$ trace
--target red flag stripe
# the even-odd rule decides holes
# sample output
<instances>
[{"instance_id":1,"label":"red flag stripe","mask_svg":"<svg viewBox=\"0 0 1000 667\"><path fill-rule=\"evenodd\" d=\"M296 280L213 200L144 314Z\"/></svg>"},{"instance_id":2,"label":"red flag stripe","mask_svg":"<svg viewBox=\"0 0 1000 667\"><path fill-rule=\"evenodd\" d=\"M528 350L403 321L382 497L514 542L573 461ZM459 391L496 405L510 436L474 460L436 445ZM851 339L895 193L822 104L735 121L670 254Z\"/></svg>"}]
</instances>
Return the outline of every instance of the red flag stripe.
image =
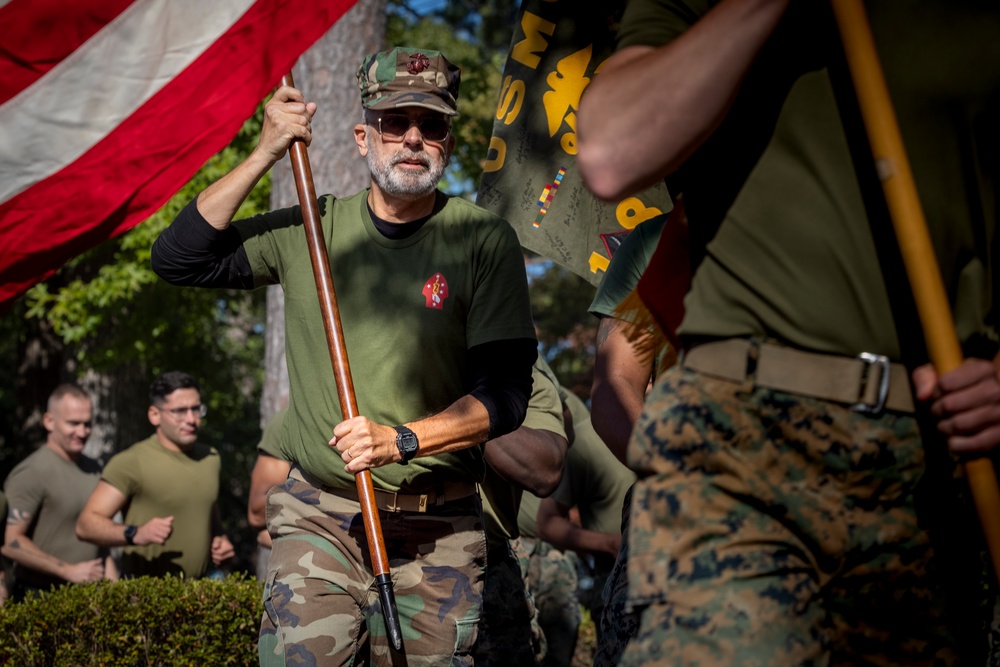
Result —
<instances>
[{"instance_id":1,"label":"red flag stripe","mask_svg":"<svg viewBox=\"0 0 1000 667\"><path fill-rule=\"evenodd\" d=\"M36 281L54 272L67 260L99 242L127 230L154 212L213 154L226 145L258 103L293 65L299 54L318 39L353 4L353 0L328 0L305 7L306 3L275 0L258 0L231 28L218 38L202 55L77 160L0 205L0 302L3 306ZM36 85L46 85L45 77Z\"/></svg>"},{"instance_id":2,"label":"red flag stripe","mask_svg":"<svg viewBox=\"0 0 1000 667\"><path fill-rule=\"evenodd\" d=\"M69 2L62 0L14 0L0 6L0 26L7 26L0 37L0 105L32 84L73 52L132 4L133 0L76 0Z\"/></svg>"},{"instance_id":3,"label":"red flag stripe","mask_svg":"<svg viewBox=\"0 0 1000 667\"><path fill-rule=\"evenodd\" d=\"M32 184L60 170L92 147L195 60L249 8L255 0L244 0L205 4L202 0L138 0L103 30L47 74L37 85L30 87L0 108L0 202ZM193 26L186 25L190 18L197 18Z\"/></svg>"}]
</instances>

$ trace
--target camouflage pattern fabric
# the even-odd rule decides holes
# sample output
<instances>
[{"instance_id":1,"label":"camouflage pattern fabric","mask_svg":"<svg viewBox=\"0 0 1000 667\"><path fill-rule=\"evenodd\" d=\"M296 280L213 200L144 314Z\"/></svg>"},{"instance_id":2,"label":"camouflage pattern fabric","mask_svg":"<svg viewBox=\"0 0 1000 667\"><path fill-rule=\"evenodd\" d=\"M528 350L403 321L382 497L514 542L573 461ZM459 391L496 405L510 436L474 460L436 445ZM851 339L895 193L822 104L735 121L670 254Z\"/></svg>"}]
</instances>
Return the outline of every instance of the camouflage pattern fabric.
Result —
<instances>
[{"instance_id":1,"label":"camouflage pattern fabric","mask_svg":"<svg viewBox=\"0 0 1000 667\"><path fill-rule=\"evenodd\" d=\"M943 595L931 575L932 556L928 535L918 523L915 496L926 466L914 416L887 413L873 418L831 403L709 378L675 366L656 383L629 446L628 461L640 477L634 489L629 535L628 604L641 613L638 636L628 643L620 665L953 665L958 661L956 646L943 621Z\"/></svg>"},{"instance_id":2,"label":"camouflage pattern fabric","mask_svg":"<svg viewBox=\"0 0 1000 667\"><path fill-rule=\"evenodd\" d=\"M487 558L486 578L483 596L483 607L476 646L474 652L476 667L509 667L513 665L533 665L536 661L536 652L540 652L536 610L527 592L520 567L508 543L505 539L502 544L490 548Z\"/></svg>"},{"instance_id":3,"label":"camouflage pattern fabric","mask_svg":"<svg viewBox=\"0 0 1000 667\"><path fill-rule=\"evenodd\" d=\"M367 56L356 74L362 98L363 107L371 109L382 110L407 106L415 106L427 108L449 115L457 115L457 103L460 81L460 69L451 63L438 51L400 47Z\"/></svg>"},{"instance_id":4,"label":"camouflage pattern fabric","mask_svg":"<svg viewBox=\"0 0 1000 667\"><path fill-rule=\"evenodd\" d=\"M537 662L544 667L570 667L574 655L581 615L577 594L578 580L576 557L574 553L560 551L542 540L522 537L511 541L525 580L525 584L537 610L537 623L545 642L545 650Z\"/></svg>"},{"instance_id":5,"label":"camouflage pattern fabric","mask_svg":"<svg viewBox=\"0 0 1000 667\"><path fill-rule=\"evenodd\" d=\"M599 617L594 619L598 626L598 640L593 663L593 667L613 667L618 664L628 641L637 634L638 626L638 614L627 605L628 581L628 551L629 520L633 487L626 492L622 514L622 541L618 556L603 589L604 607Z\"/></svg>"},{"instance_id":6,"label":"camouflage pattern fabric","mask_svg":"<svg viewBox=\"0 0 1000 667\"><path fill-rule=\"evenodd\" d=\"M473 665L472 652L479 620L486 558L486 547L478 495L451 502L431 513L379 512L403 635L403 652L397 653L389 645L377 591L369 565L365 533L358 503L320 490L292 476L269 492L267 502L268 527L274 541L264 593L264 610L258 647L260 665L402 665L417 667Z\"/></svg>"}]
</instances>

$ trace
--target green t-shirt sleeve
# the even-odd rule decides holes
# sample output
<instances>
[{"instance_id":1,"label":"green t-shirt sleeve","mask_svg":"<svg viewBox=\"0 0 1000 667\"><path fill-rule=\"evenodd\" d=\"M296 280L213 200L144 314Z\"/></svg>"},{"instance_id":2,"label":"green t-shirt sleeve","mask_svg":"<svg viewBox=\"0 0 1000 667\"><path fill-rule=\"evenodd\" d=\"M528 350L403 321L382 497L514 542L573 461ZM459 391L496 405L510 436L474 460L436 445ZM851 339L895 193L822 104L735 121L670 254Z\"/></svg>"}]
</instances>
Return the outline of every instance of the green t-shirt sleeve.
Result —
<instances>
[{"instance_id":1,"label":"green t-shirt sleeve","mask_svg":"<svg viewBox=\"0 0 1000 667\"><path fill-rule=\"evenodd\" d=\"M476 263L475 294L468 315L466 329L468 347L498 340L521 338L535 338L530 306L523 254L513 228L504 221L497 219L496 223L489 225L488 235L479 246L480 258Z\"/></svg>"},{"instance_id":2,"label":"green t-shirt sleeve","mask_svg":"<svg viewBox=\"0 0 1000 667\"><path fill-rule=\"evenodd\" d=\"M545 371L549 368L540 355L532 369L532 393L529 401L523 426L535 429L545 430L566 438L565 428L563 418L562 403L554 377Z\"/></svg>"},{"instance_id":3,"label":"green t-shirt sleeve","mask_svg":"<svg viewBox=\"0 0 1000 667\"><path fill-rule=\"evenodd\" d=\"M283 254L280 250L281 243L287 240L288 235L299 234L304 239L305 233L302 227L300 208L296 206L277 210L233 222L233 227L240 233L254 279L254 287L279 284L284 271L282 263ZM332 197L324 196L319 199L321 213L329 206L333 204ZM308 253L301 261L309 261Z\"/></svg>"},{"instance_id":4,"label":"green t-shirt sleeve","mask_svg":"<svg viewBox=\"0 0 1000 667\"><path fill-rule=\"evenodd\" d=\"M139 491L139 470L134 456L130 448L112 457L102 472L101 479L113 486L127 497L131 498Z\"/></svg>"},{"instance_id":5,"label":"green t-shirt sleeve","mask_svg":"<svg viewBox=\"0 0 1000 667\"><path fill-rule=\"evenodd\" d=\"M5 482L4 487L10 509L36 516L43 499L43 487L35 481L35 474L37 470L34 466L22 464L16 467L10 474Z\"/></svg>"},{"instance_id":6,"label":"green t-shirt sleeve","mask_svg":"<svg viewBox=\"0 0 1000 667\"><path fill-rule=\"evenodd\" d=\"M285 415L289 409L285 408L274 413L265 426L261 439L257 446L258 451L282 460L286 458L282 451L282 435Z\"/></svg>"},{"instance_id":7,"label":"green t-shirt sleeve","mask_svg":"<svg viewBox=\"0 0 1000 667\"><path fill-rule=\"evenodd\" d=\"M690 0L686 2L671 0L630 0L624 13L617 36L617 49L629 46L658 46L673 40L691 26L713 6L718 3L714 0Z\"/></svg>"}]
</instances>

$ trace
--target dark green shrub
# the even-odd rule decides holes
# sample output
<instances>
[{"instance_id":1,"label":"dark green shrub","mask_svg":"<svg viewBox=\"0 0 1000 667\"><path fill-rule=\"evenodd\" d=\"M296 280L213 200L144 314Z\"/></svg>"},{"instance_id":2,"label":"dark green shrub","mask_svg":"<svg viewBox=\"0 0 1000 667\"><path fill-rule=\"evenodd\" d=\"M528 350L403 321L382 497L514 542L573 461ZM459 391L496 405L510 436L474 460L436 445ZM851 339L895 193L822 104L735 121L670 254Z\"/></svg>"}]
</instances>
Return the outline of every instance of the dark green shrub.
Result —
<instances>
[{"instance_id":1,"label":"dark green shrub","mask_svg":"<svg viewBox=\"0 0 1000 667\"><path fill-rule=\"evenodd\" d=\"M23 667L45 666L74 667L97 665L104 667L257 665L256 641L262 610L260 587L256 579L232 575L220 582L206 579L186 580L175 577L135 579L79 585L66 585L48 594L0 607L0 665Z\"/></svg>"}]
</instances>

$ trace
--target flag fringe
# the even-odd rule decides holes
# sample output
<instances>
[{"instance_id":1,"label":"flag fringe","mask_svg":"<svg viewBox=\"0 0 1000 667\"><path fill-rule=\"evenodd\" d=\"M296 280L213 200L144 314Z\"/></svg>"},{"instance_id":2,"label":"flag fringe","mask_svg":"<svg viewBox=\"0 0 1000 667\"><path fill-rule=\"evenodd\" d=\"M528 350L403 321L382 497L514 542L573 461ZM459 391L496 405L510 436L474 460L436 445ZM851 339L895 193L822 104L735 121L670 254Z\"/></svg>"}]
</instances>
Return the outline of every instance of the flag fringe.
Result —
<instances>
[{"instance_id":1,"label":"flag fringe","mask_svg":"<svg viewBox=\"0 0 1000 667\"><path fill-rule=\"evenodd\" d=\"M634 288L613 310L613 316L623 322L622 332L632 345L638 358L644 362L656 360L654 379L676 363L678 356L676 347L672 345L659 324L638 293L638 289Z\"/></svg>"}]
</instances>

